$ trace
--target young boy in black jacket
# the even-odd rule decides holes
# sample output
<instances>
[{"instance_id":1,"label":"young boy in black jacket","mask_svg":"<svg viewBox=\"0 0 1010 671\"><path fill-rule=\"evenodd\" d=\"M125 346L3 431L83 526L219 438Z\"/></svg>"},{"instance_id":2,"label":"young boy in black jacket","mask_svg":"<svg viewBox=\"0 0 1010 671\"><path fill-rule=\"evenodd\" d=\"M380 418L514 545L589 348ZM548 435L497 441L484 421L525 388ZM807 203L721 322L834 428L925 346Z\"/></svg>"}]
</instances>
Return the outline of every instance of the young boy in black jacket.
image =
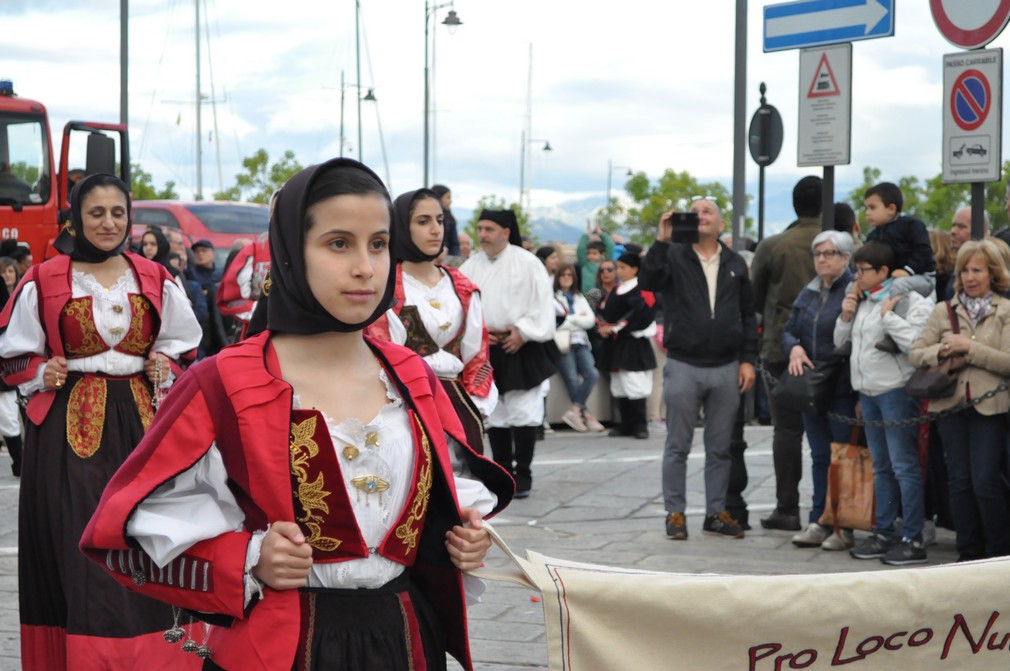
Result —
<instances>
[{"instance_id":1,"label":"young boy in black jacket","mask_svg":"<svg viewBox=\"0 0 1010 671\"><path fill-rule=\"evenodd\" d=\"M935 292L935 260L926 225L920 220L901 214L903 206L903 194L898 186L889 182L883 182L869 188L864 194L864 204L867 221L873 227L867 236L867 241L877 240L889 244L894 251L896 260L889 280L892 282L890 296L903 296L913 290L927 297ZM896 353L900 350L888 335L875 347L887 352ZM901 301L894 309L902 317L907 309L907 301Z\"/></svg>"}]
</instances>

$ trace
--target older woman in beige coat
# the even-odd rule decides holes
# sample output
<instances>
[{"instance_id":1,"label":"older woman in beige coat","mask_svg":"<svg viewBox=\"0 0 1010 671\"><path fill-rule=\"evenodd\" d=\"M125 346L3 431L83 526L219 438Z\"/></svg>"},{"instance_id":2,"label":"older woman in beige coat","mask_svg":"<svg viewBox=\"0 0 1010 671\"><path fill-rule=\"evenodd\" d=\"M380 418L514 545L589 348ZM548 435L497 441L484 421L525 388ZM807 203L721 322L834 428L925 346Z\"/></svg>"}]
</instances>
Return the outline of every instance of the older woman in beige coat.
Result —
<instances>
[{"instance_id":1,"label":"older woman in beige coat","mask_svg":"<svg viewBox=\"0 0 1010 671\"><path fill-rule=\"evenodd\" d=\"M958 372L957 390L953 396L929 401L929 411L944 410L977 398L996 388L1010 377L1010 299L1003 297L1010 286L1010 277L999 250L992 241L971 241L963 244L958 252L955 270L955 294L951 302L961 333L954 334L946 302L937 305L920 336L910 349L909 360L916 367L935 365L944 357L964 355L967 365ZM960 561L1010 555L1010 511L1008 493L1003 476L1006 453L1010 393L1005 391L936 421L947 459L951 510L957 530L957 546Z\"/></svg>"}]
</instances>

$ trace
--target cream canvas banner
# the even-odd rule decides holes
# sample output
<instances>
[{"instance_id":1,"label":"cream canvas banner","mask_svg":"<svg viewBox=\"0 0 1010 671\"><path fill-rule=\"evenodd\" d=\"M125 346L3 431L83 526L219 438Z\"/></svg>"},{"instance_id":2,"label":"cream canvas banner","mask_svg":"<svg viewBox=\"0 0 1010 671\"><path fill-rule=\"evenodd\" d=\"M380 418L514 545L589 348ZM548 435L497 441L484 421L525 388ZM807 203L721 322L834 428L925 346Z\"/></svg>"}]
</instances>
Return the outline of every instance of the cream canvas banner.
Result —
<instances>
[{"instance_id":1,"label":"cream canvas banner","mask_svg":"<svg viewBox=\"0 0 1010 671\"><path fill-rule=\"evenodd\" d=\"M849 671L962 671L1010 669L1010 560L1001 560L859 573L776 576L699 575L646 572L560 560L528 551L525 559L514 555L492 529L492 536L517 566L513 571L480 570L474 574L485 579L514 581L542 594L551 671L683 670L688 671L776 671L790 669L822 670L843 667Z\"/></svg>"}]
</instances>

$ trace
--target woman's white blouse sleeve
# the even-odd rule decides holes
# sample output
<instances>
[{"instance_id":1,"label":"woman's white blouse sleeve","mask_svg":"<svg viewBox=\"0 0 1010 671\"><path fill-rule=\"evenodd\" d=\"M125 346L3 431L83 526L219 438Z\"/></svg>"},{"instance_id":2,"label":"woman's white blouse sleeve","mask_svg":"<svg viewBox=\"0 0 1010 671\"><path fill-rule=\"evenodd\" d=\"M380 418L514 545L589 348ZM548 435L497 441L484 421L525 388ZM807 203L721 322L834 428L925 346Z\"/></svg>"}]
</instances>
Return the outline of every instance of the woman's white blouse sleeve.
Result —
<instances>
[{"instance_id":1,"label":"woman's white blouse sleeve","mask_svg":"<svg viewBox=\"0 0 1010 671\"><path fill-rule=\"evenodd\" d=\"M161 327L153 349L173 359L198 347L202 336L202 330L194 314L188 298L180 287L173 280L166 280L163 286L161 321Z\"/></svg>"}]
</instances>

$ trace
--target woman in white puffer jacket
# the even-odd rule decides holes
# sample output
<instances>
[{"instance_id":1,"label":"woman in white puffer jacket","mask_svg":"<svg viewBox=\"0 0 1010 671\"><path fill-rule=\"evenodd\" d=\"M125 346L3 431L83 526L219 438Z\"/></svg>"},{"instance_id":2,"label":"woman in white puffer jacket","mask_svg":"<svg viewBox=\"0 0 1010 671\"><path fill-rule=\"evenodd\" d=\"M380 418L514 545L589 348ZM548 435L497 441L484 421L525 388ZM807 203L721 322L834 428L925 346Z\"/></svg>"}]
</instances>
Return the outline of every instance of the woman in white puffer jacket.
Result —
<instances>
[{"instance_id":1,"label":"woman in white puffer jacket","mask_svg":"<svg viewBox=\"0 0 1010 671\"><path fill-rule=\"evenodd\" d=\"M596 317L585 296L579 291L577 275L572 265L566 264L559 268L554 278L556 316L558 321L556 341L561 351L561 359L558 366L572 405L562 416L563 421L577 431L584 432L588 431L601 432L605 428L588 410L586 402L598 378L598 373L590 346L587 331L595 326Z\"/></svg>"}]
</instances>

